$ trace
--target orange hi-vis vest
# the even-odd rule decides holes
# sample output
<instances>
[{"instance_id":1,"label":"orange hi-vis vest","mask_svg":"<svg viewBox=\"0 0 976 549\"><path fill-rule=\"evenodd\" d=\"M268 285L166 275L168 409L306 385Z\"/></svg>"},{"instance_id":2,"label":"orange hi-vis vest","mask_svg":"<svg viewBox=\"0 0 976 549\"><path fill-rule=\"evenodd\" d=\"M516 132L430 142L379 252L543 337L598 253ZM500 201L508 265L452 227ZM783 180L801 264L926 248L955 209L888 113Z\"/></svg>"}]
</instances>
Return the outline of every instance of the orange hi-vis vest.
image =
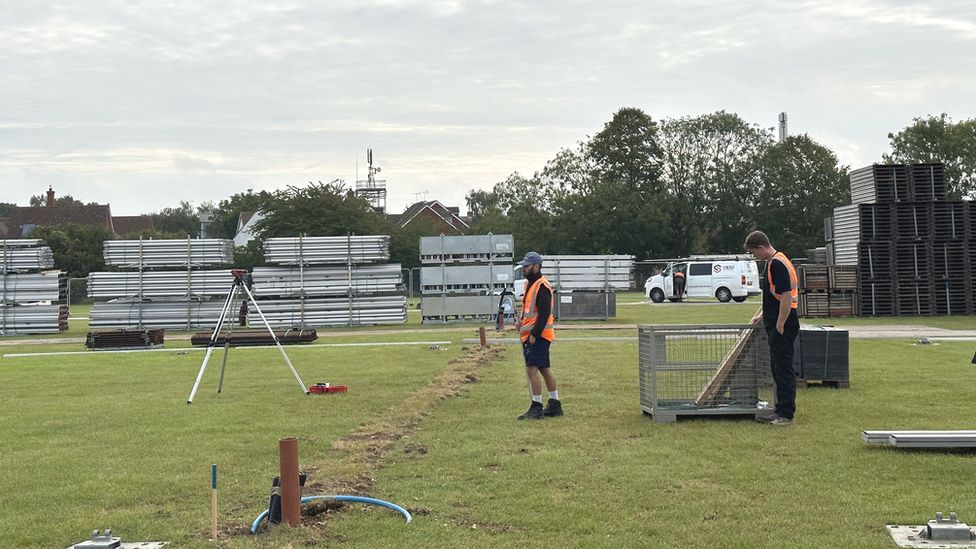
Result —
<instances>
[{"instance_id":1,"label":"orange hi-vis vest","mask_svg":"<svg viewBox=\"0 0 976 549\"><path fill-rule=\"evenodd\" d=\"M543 285L548 288L554 302L555 296L550 283L543 275L526 290L523 300L523 313L521 318L520 331L519 335L522 343L528 340L535 325L538 314L536 300L538 293L539 287ZM555 304L553 303L545 326L541 334L542 338L552 342L555 338L553 309Z\"/></svg>"},{"instance_id":2,"label":"orange hi-vis vest","mask_svg":"<svg viewBox=\"0 0 976 549\"><path fill-rule=\"evenodd\" d=\"M777 252L769 261L777 260L783 263L787 268L789 273L791 284L790 293L791 291L791 308L796 309L798 305L798 278L794 267L790 260L781 252ZM778 291L773 283L771 268L767 267L767 279L771 293L777 301L781 301L780 291Z\"/></svg>"}]
</instances>

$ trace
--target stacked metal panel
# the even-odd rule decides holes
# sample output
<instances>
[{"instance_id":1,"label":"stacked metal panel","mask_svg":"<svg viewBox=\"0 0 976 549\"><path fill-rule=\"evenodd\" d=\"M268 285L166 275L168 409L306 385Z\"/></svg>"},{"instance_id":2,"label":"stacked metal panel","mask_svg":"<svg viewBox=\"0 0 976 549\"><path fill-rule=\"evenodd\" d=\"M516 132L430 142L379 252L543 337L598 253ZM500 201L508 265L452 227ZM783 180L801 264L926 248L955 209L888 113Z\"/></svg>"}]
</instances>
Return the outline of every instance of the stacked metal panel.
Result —
<instances>
[{"instance_id":1,"label":"stacked metal panel","mask_svg":"<svg viewBox=\"0 0 976 549\"><path fill-rule=\"evenodd\" d=\"M0 240L0 335L19 335L55 333L67 330L67 306L56 304L67 296L67 279L65 273L60 271L44 271L54 266L52 250L37 239Z\"/></svg>"},{"instance_id":2,"label":"stacked metal panel","mask_svg":"<svg viewBox=\"0 0 976 549\"><path fill-rule=\"evenodd\" d=\"M88 278L88 297L95 299L114 298L107 302L95 302L90 313L89 326L94 329L107 328L155 328L190 329L215 326L223 302L223 298L230 290L234 279L229 269L204 270L205 267L215 267L233 263L233 241L224 239L167 239L159 240L142 239L138 240L108 240L103 242L103 254L106 264L133 270L120 272L91 272ZM164 269L181 266L182 270Z\"/></svg>"},{"instance_id":3,"label":"stacked metal panel","mask_svg":"<svg viewBox=\"0 0 976 549\"><path fill-rule=\"evenodd\" d=\"M232 264L234 249L232 240L220 239L187 239L154 240L149 239L131 240L106 240L103 245L103 257L107 265L132 268L146 268L176 266L199 267Z\"/></svg>"},{"instance_id":4,"label":"stacked metal panel","mask_svg":"<svg viewBox=\"0 0 976 549\"><path fill-rule=\"evenodd\" d=\"M835 265L860 265L858 307L863 315L944 315L965 314L972 311L973 259L971 240L976 233L973 228L972 202L947 201L945 172L943 164L917 164L913 165L876 165L853 171L851 177L852 205L835 208L829 254Z\"/></svg>"},{"instance_id":5,"label":"stacked metal panel","mask_svg":"<svg viewBox=\"0 0 976 549\"><path fill-rule=\"evenodd\" d=\"M615 292L629 289L632 285L633 271L633 257L624 255L543 255L544 273L553 286L556 293L554 312L556 318L563 320L571 319L580 320L605 320L615 316L616 305Z\"/></svg>"},{"instance_id":6,"label":"stacked metal panel","mask_svg":"<svg viewBox=\"0 0 976 549\"><path fill-rule=\"evenodd\" d=\"M194 271L189 270L179 271L103 272L93 272L88 275L87 296L94 299L139 296L146 298L202 296L215 296L226 295L230 288L233 278L229 269Z\"/></svg>"},{"instance_id":7,"label":"stacked metal panel","mask_svg":"<svg viewBox=\"0 0 976 549\"><path fill-rule=\"evenodd\" d=\"M367 236L305 237L271 238L264 241L264 255L267 263L279 265L320 264L368 263L388 260L390 256L389 249L390 237L386 235L371 235Z\"/></svg>"},{"instance_id":8,"label":"stacked metal panel","mask_svg":"<svg viewBox=\"0 0 976 549\"><path fill-rule=\"evenodd\" d=\"M259 298L259 306L273 327L349 326L406 323L406 300L402 288L401 264L378 263L389 259L389 235L369 235L364 236L274 238L264 241L265 261L280 267L257 267L253 273L255 296Z\"/></svg>"},{"instance_id":9,"label":"stacked metal panel","mask_svg":"<svg viewBox=\"0 0 976 549\"><path fill-rule=\"evenodd\" d=\"M476 322L492 320L497 310L499 293L506 288L512 288L515 278L512 262L514 257L514 237L510 235L488 235L421 237L420 242L422 301L422 322Z\"/></svg>"},{"instance_id":10,"label":"stacked metal panel","mask_svg":"<svg viewBox=\"0 0 976 549\"><path fill-rule=\"evenodd\" d=\"M591 290L626 291L631 287L633 276L633 257L624 255L547 255L543 257L545 275L557 290Z\"/></svg>"},{"instance_id":11,"label":"stacked metal panel","mask_svg":"<svg viewBox=\"0 0 976 549\"><path fill-rule=\"evenodd\" d=\"M68 305L17 304L19 305L0 305L0 335L52 334L67 331L68 327Z\"/></svg>"},{"instance_id":12,"label":"stacked metal panel","mask_svg":"<svg viewBox=\"0 0 976 549\"><path fill-rule=\"evenodd\" d=\"M839 328L803 325L794 344L794 368L798 374L800 379L807 381L816 381L835 382L840 387L849 387L849 335L847 330Z\"/></svg>"},{"instance_id":13,"label":"stacked metal panel","mask_svg":"<svg viewBox=\"0 0 976 549\"><path fill-rule=\"evenodd\" d=\"M366 236L362 237L308 237L271 239L268 261L284 266L256 268L252 274L254 294L259 307L273 327L339 326L402 323L406 322L406 301L399 289L401 274L400 264L365 264L376 259L388 259L388 236ZM230 269L188 271L153 271L92 273L89 277L89 296L95 298L120 298L107 303L95 303L90 316L90 327L96 328L145 327L179 329L211 328L216 326L225 296L231 291L233 279ZM197 254L191 245L184 247L185 257L175 256L169 246L148 251L161 251L162 256L152 257L143 250L143 258L149 260L149 265L161 265L160 261L169 261L173 264L197 266L203 257L221 258L210 253L211 247L202 246ZM249 312L251 326L262 326L253 309ZM310 266L340 262L344 265Z\"/></svg>"},{"instance_id":14,"label":"stacked metal panel","mask_svg":"<svg viewBox=\"0 0 976 549\"><path fill-rule=\"evenodd\" d=\"M0 302L7 303L26 303L44 301L50 301L54 302L66 299L67 295L67 276L63 271L46 271L38 273L13 273L2 275L4 279L0 288Z\"/></svg>"}]
</instances>

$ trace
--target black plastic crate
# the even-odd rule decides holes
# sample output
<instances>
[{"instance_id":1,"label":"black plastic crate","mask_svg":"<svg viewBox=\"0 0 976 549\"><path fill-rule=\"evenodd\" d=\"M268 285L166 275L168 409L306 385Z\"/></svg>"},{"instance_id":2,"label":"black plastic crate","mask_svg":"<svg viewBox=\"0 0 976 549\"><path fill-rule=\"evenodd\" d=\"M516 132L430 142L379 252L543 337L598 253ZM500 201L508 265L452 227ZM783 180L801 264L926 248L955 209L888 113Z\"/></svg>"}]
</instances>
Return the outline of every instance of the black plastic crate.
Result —
<instances>
[{"instance_id":1,"label":"black plastic crate","mask_svg":"<svg viewBox=\"0 0 976 549\"><path fill-rule=\"evenodd\" d=\"M895 306L893 286L891 280L861 280L857 294L859 303L859 314L866 316L890 316L895 314Z\"/></svg>"},{"instance_id":2,"label":"black plastic crate","mask_svg":"<svg viewBox=\"0 0 976 549\"><path fill-rule=\"evenodd\" d=\"M932 204L927 202L906 202L894 204L895 214L895 239L918 239L931 237L933 232L932 221Z\"/></svg>"},{"instance_id":3,"label":"black plastic crate","mask_svg":"<svg viewBox=\"0 0 976 549\"><path fill-rule=\"evenodd\" d=\"M933 313L939 315L961 315L973 313L971 289L971 280L961 278L940 278L935 280L932 285L933 301Z\"/></svg>"},{"instance_id":4,"label":"black plastic crate","mask_svg":"<svg viewBox=\"0 0 976 549\"><path fill-rule=\"evenodd\" d=\"M927 280L914 283L907 283L899 282L896 287L895 292L895 299L897 306L897 315L910 315L914 316L923 315L929 315L933 314L932 291L931 282Z\"/></svg>"},{"instance_id":5,"label":"black plastic crate","mask_svg":"<svg viewBox=\"0 0 976 549\"><path fill-rule=\"evenodd\" d=\"M911 190L911 179L908 165L891 164L889 165L874 165L852 171L850 174L852 203L858 204L865 203L887 203L899 201L911 201L913 197Z\"/></svg>"},{"instance_id":6,"label":"black plastic crate","mask_svg":"<svg viewBox=\"0 0 976 549\"><path fill-rule=\"evenodd\" d=\"M895 212L892 204L885 203L881 204L863 204L859 205L859 235L861 240L888 240L892 238L895 233Z\"/></svg>"},{"instance_id":7,"label":"black plastic crate","mask_svg":"<svg viewBox=\"0 0 976 549\"><path fill-rule=\"evenodd\" d=\"M959 201L932 202L932 215L933 237L943 239L963 239L967 237L968 231L968 223L966 203Z\"/></svg>"},{"instance_id":8,"label":"black plastic crate","mask_svg":"<svg viewBox=\"0 0 976 549\"><path fill-rule=\"evenodd\" d=\"M968 278L971 268L970 248L965 241L959 240L940 241L936 240L932 245L931 255L932 259L932 275L937 278Z\"/></svg>"},{"instance_id":9,"label":"black plastic crate","mask_svg":"<svg viewBox=\"0 0 976 549\"><path fill-rule=\"evenodd\" d=\"M895 244L894 269L896 278L900 281L929 280L932 262L932 241L921 240L909 242L901 241Z\"/></svg>"},{"instance_id":10,"label":"black plastic crate","mask_svg":"<svg viewBox=\"0 0 976 549\"><path fill-rule=\"evenodd\" d=\"M929 164L913 164L910 168L912 194L913 200L920 201L943 201L947 199L947 187L944 164L938 163L931 163Z\"/></svg>"},{"instance_id":11,"label":"black plastic crate","mask_svg":"<svg viewBox=\"0 0 976 549\"><path fill-rule=\"evenodd\" d=\"M858 264L860 272L860 276L865 279L879 279L892 278L894 271L894 253L892 242L865 242L863 241L858 244Z\"/></svg>"}]
</instances>

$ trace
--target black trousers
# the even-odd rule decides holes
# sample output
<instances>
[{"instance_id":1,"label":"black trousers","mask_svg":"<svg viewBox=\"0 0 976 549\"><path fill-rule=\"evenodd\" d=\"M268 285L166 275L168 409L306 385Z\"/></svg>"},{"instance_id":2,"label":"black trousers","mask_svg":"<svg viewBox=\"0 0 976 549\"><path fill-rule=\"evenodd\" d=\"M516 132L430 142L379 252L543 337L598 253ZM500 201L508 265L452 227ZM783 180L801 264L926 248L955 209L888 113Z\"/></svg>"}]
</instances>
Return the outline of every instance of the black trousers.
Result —
<instances>
[{"instance_id":1,"label":"black trousers","mask_svg":"<svg viewBox=\"0 0 976 549\"><path fill-rule=\"evenodd\" d=\"M774 326L766 326L768 339L771 369L776 388L776 398L775 413L781 417L791 419L795 416L796 402L796 373L793 367L794 349L794 344L799 331L799 322L797 317L791 314L784 327L784 333L780 334Z\"/></svg>"}]
</instances>

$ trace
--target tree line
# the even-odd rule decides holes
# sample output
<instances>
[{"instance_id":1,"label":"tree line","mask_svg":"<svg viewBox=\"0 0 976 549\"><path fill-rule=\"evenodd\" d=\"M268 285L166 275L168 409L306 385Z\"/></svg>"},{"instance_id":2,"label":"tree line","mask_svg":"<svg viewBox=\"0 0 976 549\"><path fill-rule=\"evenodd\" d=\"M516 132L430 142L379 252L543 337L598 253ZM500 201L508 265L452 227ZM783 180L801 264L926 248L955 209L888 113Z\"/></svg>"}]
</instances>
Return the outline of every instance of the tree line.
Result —
<instances>
[{"instance_id":1,"label":"tree line","mask_svg":"<svg viewBox=\"0 0 976 549\"><path fill-rule=\"evenodd\" d=\"M560 151L534 174L513 173L487 190L472 190L465 196L474 234L514 234L519 254L532 249L548 254L626 254L641 259L675 257L706 253L740 253L744 236L752 229L766 230L776 246L795 258L824 243L823 222L836 206L850 203L849 166L841 165L833 151L806 135L795 135L777 143L771 130L748 122L734 113L724 112L656 120L638 108L620 108L598 133ZM391 234L391 259L407 268L419 266L418 237L438 234L437 226L420 222L401 229L359 197L339 179L266 191L245 190L218 202L196 206L188 202L152 213L155 229L126 235L122 238L181 238L198 233L201 214L210 215L209 237L234 238L241 212L263 211L266 217L255 226L259 239L236 251L237 266L248 268L263 264L260 239L279 236L369 234ZM892 150L881 159L887 163L945 162L950 198L976 196L976 119L954 122L944 114L915 119L909 126L888 135ZM38 227L30 236L45 239L54 251L56 264L75 277L106 268L101 258L101 241L115 237L107 231L89 226ZM57 199L58 205L84 205L66 195ZM0 202L0 216L13 205ZM41 204L43 196L36 196L30 202Z\"/></svg>"}]
</instances>

